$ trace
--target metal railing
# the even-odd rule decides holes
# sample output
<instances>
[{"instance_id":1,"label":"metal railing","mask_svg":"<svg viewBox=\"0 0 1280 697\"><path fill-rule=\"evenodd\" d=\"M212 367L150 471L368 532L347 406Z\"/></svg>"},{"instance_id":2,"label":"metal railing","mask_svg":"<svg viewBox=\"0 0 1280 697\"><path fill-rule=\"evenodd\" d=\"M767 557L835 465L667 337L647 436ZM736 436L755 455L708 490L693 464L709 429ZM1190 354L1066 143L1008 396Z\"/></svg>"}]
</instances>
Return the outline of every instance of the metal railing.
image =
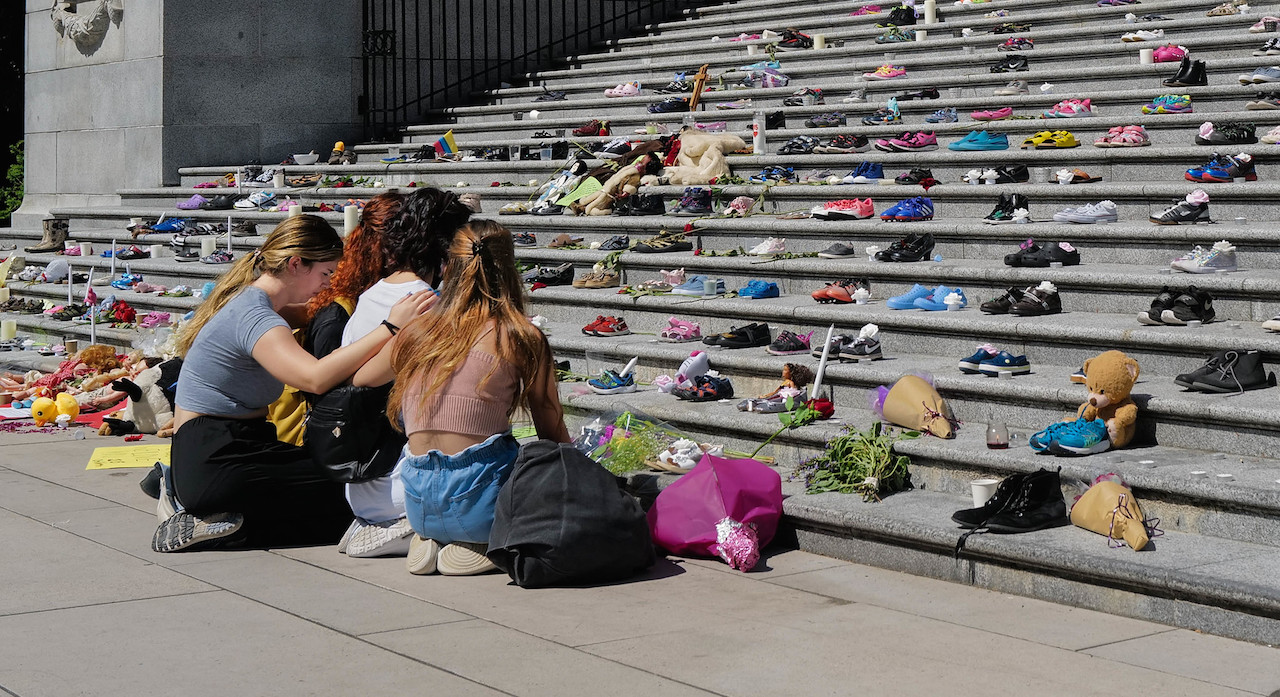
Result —
<instances>
[{"instance_id":1,"label":"metal railing","mask_svg":"<svg viewBox=\"0 0 1280 697\"><path fill-rule=\"evenodd\" d=\"M431 110L476 102L476 91L525 82L525 74L556 66L556 59L590 50L606 39L634 33L646 24L674 18L695 4L694 0L364 0L362 44L362 92L358 102L367 140L394 139L402 126L429 121Z\"/></svg>"}]
</instances>

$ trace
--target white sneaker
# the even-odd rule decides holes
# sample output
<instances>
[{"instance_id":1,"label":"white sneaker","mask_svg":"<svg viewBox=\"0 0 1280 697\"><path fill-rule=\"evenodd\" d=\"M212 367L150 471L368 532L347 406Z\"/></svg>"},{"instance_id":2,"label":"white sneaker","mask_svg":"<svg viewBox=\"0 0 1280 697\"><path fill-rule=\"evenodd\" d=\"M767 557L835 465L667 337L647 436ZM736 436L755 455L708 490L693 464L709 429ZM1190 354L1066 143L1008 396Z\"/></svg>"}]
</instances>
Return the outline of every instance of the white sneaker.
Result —
<instances>
[{"instance_id":1,"label":"white sneaker","mask_svg":"<svg viewBox=\"0 0 1280 697\"><path fill-rule=\"evenodd\" d=\"M420 537L416 533L409 536L410 545L406 558L406 565L409 572L416 575L425 575L435 573L437 569L437 560L440 547L435 540Z\"/></svg>"},{"instance_id":2,"label":"white sneaker","mask_svg":"<svg viewBox=\"0 0 1280 697\"><path fill-rule=\"evenodd\" d=\"M1153 30L1142 30L1127 33L1122 36L1122 41L1126 42L1149 41L1163 38L1164 34L1163 29L1157 29Z\"/></svg>"},{"instance_id":3,"label":"white sneaker","mask_svg":"<svg viewBox=\"0 0 1280 697\"><path fill-rule=\"evenodd\" d=\"M1280 315L1278 315L1262 323L1262 328L1274 332L1280 332Z\"/></svg>"},{"instance_id":4,"label":"white sneaker","mask_svg":"<svg viewBox=\"0 0 1280 697\"><path fill-rule=\"evenodd\" d=\"M440 574L453 576L476 575L493 571L499 568L485 556L488 546L484 543L455 542L447 545L439 551L437 559L437 569Z\"/></svg>"},{"instance_id":5,"label":"white sneaker","mask_svg":"<svg viewBox=\"0 0 1280 697\"><path fill-rule=\"evenodd\" d=\"M400 518L393 521L370 525L362 525L352 534L345 551L350 558L368 558L386 556L403 556L408 554L411 546L409 538L414 534L406 518Z\"/></svg>"},{"instance_id":6,"label":"white sneaker","mask_svg":"<svg viewBox=\"0 0 1280 697\"><path fill-rule=\"evenodd\" d=\"M1198 246L1188 255L1171 262L1171 268L1184 272L1200 274L1234 272L1238 270L1236 255L1236 248L1225 239L1214 244L1211 249L1205 250Z\"/></svg>"},{"instance_id":7,"label":"white sneaker","mask_svg":"<svg viewBox=\"0 0 1280 697\"><path fill-rule=\"evenodd\" d=\"M337 552L344 555L350 540L355 531L359 529L362 525L359 519L353 519L347 530L344 533L338 544Z\"/></svg>"},{"instance_id":8,"label":"white sneaker","mask_svg":"<svg viewBox=\"0 0 1280 697\"><path fill-rule=\"evenodd\" d=\"M785 238L771 238L767 239L747 252L747 254L756 256L780 254L786 252L785 243Z\"/></svg>"}]
</instances>

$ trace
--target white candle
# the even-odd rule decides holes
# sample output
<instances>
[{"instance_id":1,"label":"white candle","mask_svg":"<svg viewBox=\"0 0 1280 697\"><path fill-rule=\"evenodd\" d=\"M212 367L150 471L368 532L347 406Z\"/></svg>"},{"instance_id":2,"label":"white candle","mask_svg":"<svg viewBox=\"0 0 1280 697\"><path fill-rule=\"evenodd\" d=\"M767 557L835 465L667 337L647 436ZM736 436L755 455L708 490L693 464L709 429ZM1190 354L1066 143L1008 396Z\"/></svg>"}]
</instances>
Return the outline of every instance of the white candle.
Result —
<instances>
[{"instance_id":1,"label":"white candle","mask_svg":"<svg viewBox=\"0 0 1280 697\"><path fill-rule=\"evenodd\" d=\"M68 290L67 303L68 305L73 303L73 299L74 273L69 263L68 265Z\"/></svg>"},{"instance_id":2,"label":"white candle","mask_svg":"<svg viewBox=\"0 0 1280 697\"><path fill-rule=\"evenodd\" d=\"M91 266L89 273L86 285L85 292L85 299L86 305L88 302L88 298L92 285L94 270Z\"/></svg>"},{"instance_id":3,"label":"white candle","mask_svg":"<svg viewBox=\"0 0 1280 697\"><path fill-rule=\"evenodd\" d=\"M929 24L936 23L937 20L936 15L936 0L925 0L924 13L924 23Z\"/></svg>"},{"instance_id":4,"label":"white candle","mask_svg":"<svg viewBox=\"0 0 1280 697\"><path fill-rule=\"evenodd\" d=\"M16 338L16 320L4 320L0 322L0 341L8 341Z\"/></svg>"},{"instance_id":5,"label":"white candle","mask_svg":"<svg viewBox=\"0 0 1280 697\"><path fill-rule=\"evenodd\" d=\"M10 298L10 289L6 287L0 287L0 302L7 302Z\"/></svg>"},{"instance_id":6,"label":"white candle","mask_svg":"<svg viewBox=\"0 0 1280 697\"><path fill-rule=\"evenodd\" d=\"M820 390L829 356L831 342L834 330L834 323L829 328L824 343L823 350L820 362L810 394L810 399L817 399L820 395Z\"/></svg>"},{"instance_id":7,"label":"white candle","mask_svg":"<svg viewBox=\"0 0 1280 697\"><path fill-rule=\"evenodd\" d=\"M201 256L208 256L212 254L216 251L216 239L212 237L201 237Z\"/></svg>"},{"instance_id":8,"label":"white candle","mask_svg":"<svg viewBox=\"0 0 1280 697\"><path fill-rule=\"evenodd\" d=\"M91 309L90 315L91 319L90 344L97 344L96 337L96 312Z\"/></svg>"},{"instance_id":9,"label":"white candle","mask_svg":"<svg viewBox=\"0 0 1280 697\"><path fill-rule=\"evenodd\" d=\"M161 258L164 256L166 245L160 244L150 245L150 258L155 259Z\"/></svg>"},{"instance_id":10,"label":"white candle","mask_svg":"<svg viewBox=\"0 0 1280 697\"><path fill-rule=\"evenodd\" d=\"M116 271L116 254L115 250L117 249L117 240L112 238L111 247L112 251L111 260L111 277L114 278Z\"/></svg>"},{"instance_id":11,"label":"white candle","mask_svg":"<svg viewBox=\"0 0 1280 697\"><path fill-rule=\"evenodd\" d=\"M354 204L350 204L344 208L344 236L349 235L355 228L359 221L359 208Z\"/></svg>"}]
</instances>

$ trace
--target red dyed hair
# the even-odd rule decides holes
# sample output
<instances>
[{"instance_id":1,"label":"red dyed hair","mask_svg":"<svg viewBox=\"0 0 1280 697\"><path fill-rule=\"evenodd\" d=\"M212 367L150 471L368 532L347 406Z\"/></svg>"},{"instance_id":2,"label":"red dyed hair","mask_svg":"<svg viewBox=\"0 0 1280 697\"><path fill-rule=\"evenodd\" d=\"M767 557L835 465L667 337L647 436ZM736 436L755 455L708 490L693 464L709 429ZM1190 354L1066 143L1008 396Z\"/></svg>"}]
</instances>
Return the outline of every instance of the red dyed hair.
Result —
<instances>
[{"instance_id":1,"label":"red dyed hair","mask_svg":"<svg viewBox=\"0 0 1280 697\"><path fill-rule=\"evenodd\" d=\"M315 296L307 305L307 315L308 321L322 308L333 302L335 298L344 296L355 300L362 293L388 274L384 259L383 242L387 228L401 210L405 197L397 191L390 191L372 198L363 209L360 223L346 239L344 253L330 279L330 286Z\"/></svg>"}]
</instances>

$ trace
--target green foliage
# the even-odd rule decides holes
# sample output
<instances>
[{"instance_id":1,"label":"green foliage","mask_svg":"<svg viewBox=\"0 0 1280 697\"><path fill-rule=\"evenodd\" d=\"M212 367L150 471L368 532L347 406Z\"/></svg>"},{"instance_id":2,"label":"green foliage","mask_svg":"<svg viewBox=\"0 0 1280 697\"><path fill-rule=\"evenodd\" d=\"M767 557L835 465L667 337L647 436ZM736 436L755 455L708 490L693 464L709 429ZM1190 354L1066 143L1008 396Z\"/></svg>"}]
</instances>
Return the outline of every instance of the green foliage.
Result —
<instances>
[{"instance_id":1,"label":"green foliage","mask_svg":"<svg viewBox=\"0 0 1280 697\"><path fill-rule=\"evenodd\" d=\"M18 208L21 204L24 193L24 144L22 140L8 148L16 161L8 169L3 184L0 184L0 221L9 219L12 212Z\"/></svg>"},{"instance_id":2,"label":"green foliage","mask_svg":"<svg viewBox=\"0 0 1280 697\"><path fill-rule=\"evenodd\" d=\"M910 483L909 460L906 456L893 453L893 446L898 440L918 438L921 433L914 431L892 431L885 428L881 422L875 422L866 432L859 431L851 426L846 426L843 434L830 440L824 453L800 464L792 474L793 479L803 479L809 494L827 492L860 493L866 501L881 500L881 493L888 494L907 488Z\"/></svg>"}]
</instances>

